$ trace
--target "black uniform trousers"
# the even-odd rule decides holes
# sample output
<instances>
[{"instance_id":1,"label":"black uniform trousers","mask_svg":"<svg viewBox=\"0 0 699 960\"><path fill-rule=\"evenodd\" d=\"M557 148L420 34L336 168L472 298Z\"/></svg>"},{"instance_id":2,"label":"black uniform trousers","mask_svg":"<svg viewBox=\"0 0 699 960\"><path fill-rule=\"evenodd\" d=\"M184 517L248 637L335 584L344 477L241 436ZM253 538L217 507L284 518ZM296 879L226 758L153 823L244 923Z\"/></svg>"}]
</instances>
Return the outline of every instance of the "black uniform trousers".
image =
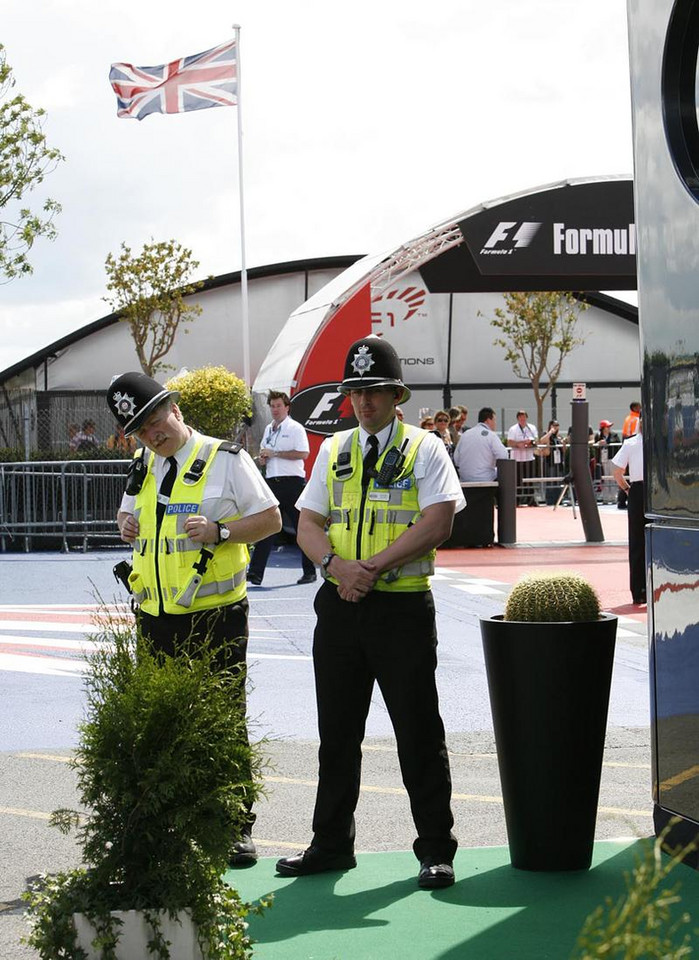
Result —
<instances>
[{"instance_id":1,"label":"black uniform trousers","mask_svg":"<svg viewBox=\"0 0 699 960\"><path fill-rule=\"evenodd\" d=\"M248 621L248 601L244 598L239 602L194 613L172 614L165 613L155 616L138 610L137 621L142 635L147 642L152 653L173 656L176 650L184 648L190 656L196 656L198 651L207 641L213 653L222 648L214 661L220 669L239 669L242 684L236 691L242 710L246 709L245 685L246 671L246 653L249 634ZM247 806L248 813L243 833L250 832L256 819L251 802Z\"/></svg>"},{"instance_id":2,"label":"black uniform trousers","mask_svg":"<svg viewBox=\"0 0 699 960\"><path fill-rule=\"evenodd\" d=\"M286 516L291 524L295 535L298 529L299 513L296 507L296 503L305 485L305 479L297 476L288 476L265 479L268 485L279 502L279 507L282 517ZM277 537L276 533L256 543L248 572L262 579L270 553ZM315 567L312 561L301 551L302 570L304 575L315 574Z\"/></svg>"},{"instance_id":3,"label":"black uniform trousers","mask_svg":"<svg viewBox=\"0 0 699 960\"><path fill-rule=\"evenodd\" d=\"M646 520L644 510L644 485L642 481L632 482L628 491L628 525L630 588L634 602L645 602L646 596L645 528Z\"/></svg>"},{"instance_id":4,"label":"black uniform trousers","mask_svg":"<svg viewBox=\"0 0 699 960\"><path fill-rule=\"evenodd\" d=\"M433 856L438 862L452 861L458 844L452 833L451 780L443 723L440 716L435 678L437 638L432 592L394 593L373 591L359 603L345 602L339 596L335 585L326 581L316 595L315 608L317 615L313 651L320 740L318 789L313 821L314 845L328 852L349 853L354 849L355 827L354 814L359 794L361 771L361 746L375 680L379 684L396 736L399 761L417 833L413 848L418 860Z\"/></svg>"}]
</instances>

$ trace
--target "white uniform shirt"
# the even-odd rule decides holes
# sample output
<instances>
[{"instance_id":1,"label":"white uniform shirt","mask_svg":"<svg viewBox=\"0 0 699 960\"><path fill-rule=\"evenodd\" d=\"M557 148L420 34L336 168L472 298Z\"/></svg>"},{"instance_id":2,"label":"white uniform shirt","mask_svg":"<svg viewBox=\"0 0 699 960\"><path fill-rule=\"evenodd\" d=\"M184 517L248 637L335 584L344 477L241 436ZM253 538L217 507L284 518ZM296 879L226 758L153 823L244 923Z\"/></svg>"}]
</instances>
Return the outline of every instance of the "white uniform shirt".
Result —
<instances>
[{"instance_id":1,"label":"white uniform shirt","mask_svg":"<svg viewBox=\"0 0 699 960\"><path fill-rule=\"evenodd\" d=\"M517 422L507 430L507 439L514 441L532 440L537 441L537 434L528 422L523 427ZM534 459L533 447L520 448L515 447L511 448L511 456L513 460L522 462L531 461Z\"/></svg>"},{"instance_id":2,"label":"white uniform shirt","mask_svg":"<svg viewBox=\"0 0 699 960\"><path fill-rule=\"evenodd\" d=\"M308 453L310 449L306 432L301 424L288 416L277 426L274 421L265 428L260 448L268 448L274 452L295 450ZM271 479L286 476L305 477L304 459L295 459L279 458L274 456L267 460L265 471L266 477Z\"/></svg>"},{"instance_id":3,"label":"white uniform shirt","mask_svg":"<svg viewBox=\"0 0 699 960\"><path fill-rule=\"evenodd\" d=\"M508 451L495 432L485 424L481 422L474 427L462 434L454 453L454 463L462 482L495 481L497 476L496 461L500 459L508 459Z\"/></svg>"},{"instance_id":4,"label":"white uniform shirt","mask_svg":"<svg viewBox=\"0 0 699 960\"><path fill-rule=\"evenodd\" d=\"M200 514L213 521L221 521L237 515L247 517L276 506L278 502L265 482L252 459L244 449L237 454L221 452L216 455L204 480L205 485ZM210 439L192 430L190 438L174 456L178 464L178 475L190 455L196 443ZM155 454L152 470L158 490L169 466L167 459ZM119 511L134 514L135 497L124 494ZM150 452L147 448L144 453L147 463L150 456Z\"/></svg>"},{"instance_id":5,"label":"white uniform shirt","mask_svg":"<svg viewBox=\"0 0 699 960\"><path fill-rule=\"evenodd\" d=\"M616 455L612 458L611 462L614 466L624 469L628 466L629 470L629 483L643 481L644 477L643 444L643 439L642 434L636 434L624 441Z\"/></svg>"},{"instance_id":6,"label":"white uniform shirt","mask_svg":"<svg viewBox=\"0 0 699 960\"><path fill-rule=\"evenodd\" d=\"M435 503L453 501L456 505L456 512L462 510L466 504L457 474L443 442L433 434L428 434L421 443L417 452L413 471L418 494L418 503L421 510ZM298 509L307 508L327 518L330 512L330 502L327 484L327 476L332 438L328 438L322 443L309 480L296 505ZM376 435L379 441L379 456L386 449L395 432L397 422L395 419ZM359 431L362 455L366 454L368 433L360 426Z\"/></svg>"}]
</instances>

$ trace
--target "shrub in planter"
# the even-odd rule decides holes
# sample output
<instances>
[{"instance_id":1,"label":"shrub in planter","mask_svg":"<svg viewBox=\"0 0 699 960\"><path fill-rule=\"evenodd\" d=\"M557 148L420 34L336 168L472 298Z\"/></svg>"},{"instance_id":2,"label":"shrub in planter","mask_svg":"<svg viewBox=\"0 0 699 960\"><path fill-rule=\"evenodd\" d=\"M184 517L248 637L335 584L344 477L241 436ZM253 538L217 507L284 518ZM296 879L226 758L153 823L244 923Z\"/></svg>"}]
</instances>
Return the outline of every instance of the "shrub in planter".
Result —
<instances>
[{"instance_id":1,"label":"shrub in planter","mask_svg":"<svg viewBox=\"0 0 699 960\"><path fill-rule=\"evenodd\" d=\"M89 810L85 818L73 811L55 811L53 822L64 830L77 825L86 868L49 878L38 888L25 895L33 928L27 940L45 958L88 956L76 943L72 914L84 914L96 930L102 958L114 958L120 923L112 911L143 910L152 930L150 954L161 959L169 956L159 910L173 917L182 911L189 911L208 960L230 960L251 956L251 946L244 918L251 908L221 879L226 870L232 838L242 826L248 805L259 792L260 748L249 746L244 711L240 706L240 678L235 672L213 669L213 657L206 648L194 659L183 648L173 657L153 657L139 636L113 621L106 623L86 675L87 710L74 760L81 803Z\"/></svg>"},{"instance_id":2,"label":"shrub in planter","mask_svg":"<svg viewBox=\"0 0 699 960\"><path fill-rule=\"evenodd\" d=\"M592 854L613 663L617 618L601 612L595 590L579 575L572 573L527 574L513 589L507 602L505 615L481 619L481 630L512 865L527 870L568 870L589 868Z\"/></svg>"}]
</instances>

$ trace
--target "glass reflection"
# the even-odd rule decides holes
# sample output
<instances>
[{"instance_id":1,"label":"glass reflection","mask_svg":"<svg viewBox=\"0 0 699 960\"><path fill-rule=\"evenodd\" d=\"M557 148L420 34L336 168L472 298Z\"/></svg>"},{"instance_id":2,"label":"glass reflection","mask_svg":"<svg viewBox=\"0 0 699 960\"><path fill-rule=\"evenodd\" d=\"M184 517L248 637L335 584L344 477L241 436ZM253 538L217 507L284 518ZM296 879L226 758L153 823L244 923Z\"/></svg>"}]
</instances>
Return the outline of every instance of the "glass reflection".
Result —
<instances>
[{"instance_id":1,"label":"glass reflection","mask_svg":"<svg viewBox=\"0 0 699 960\"><path fill-rule=\"evenodd\" d=\"M651 582L653 601L652 665L654 690L654 720L656 728L654 766L658 801L665 810L699 821L699 574L696 566L699 555L699 529L684 529L654 525L650 528L651 562Z\"/></svg>"}]
</instances>

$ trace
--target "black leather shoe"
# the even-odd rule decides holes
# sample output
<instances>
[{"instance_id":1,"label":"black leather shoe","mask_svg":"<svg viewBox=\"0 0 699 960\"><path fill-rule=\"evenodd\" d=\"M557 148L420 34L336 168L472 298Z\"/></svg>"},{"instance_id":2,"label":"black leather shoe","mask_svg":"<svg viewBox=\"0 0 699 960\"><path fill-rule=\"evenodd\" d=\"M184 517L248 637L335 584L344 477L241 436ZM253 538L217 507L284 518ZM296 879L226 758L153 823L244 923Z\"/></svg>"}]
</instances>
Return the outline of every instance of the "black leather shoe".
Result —
<instances>
[{"instance_id":1,"label":"black leather shoe","mask_svg":"<svg viewBox=\"0 0 699 960\"><path fill-rule=\"evenodd\" d=\"M453 866L451 862L446 862L440 863L431 858L422 859L418 879L418 884L421 889L438 889L448 887L455 883L455 876Z\"/></svg>"},{"instance_id":2,"label":"black leather shoe","mask_svg":"<svg viewBox=\"0 0 699 960\"><path fill-rule=\"evenodd\" d=\"M250 834L243 834L240 840L234 844L229 858L229 866L234 867L244 867L251 866L257 862L258 857L256 847Z\"/></svg>"},{"instance_id":3,"label":"black leather shoe","mask_svg":"<svg viewBox=\"0 0 699 960\"><path fill-rule=\"evenodd\" d=\"M256 585L261 585L262 581L262 577L250 572L247 575L247 582Z\"/></svg>"},{"instance_id":4,"label":"black leather shoe","mask_svg":"<svg viewBox=\"0 0 699 960\"><path fill-rule=\"evenodd\" d=\"M356 867L356 859L354 854L328 853L312 845L302 853L278 860L276 866L277 874L283 876L304 876L329 871L343 871Z\"/></svg>"},{"instance_id":5,"label":"black leather shoe","mask_svg":"<svg viewBox=\"0 0 699 960\"><path fill-rule=\"evenodd\" d=\"M642 596L633 597L633 605L647 605L647 599L645 594L641 595Z\"/></svg>"},{"instance_id":6,"label":"black leather shoe","mask_svg":"<svg viewBox=\"0 0 699 960\"><path fill-rule=\"evenodd\" d=\"M304 574L301 578L297 580L297 584L307 584L315 582L317 579L317 575L314 573L307 573L309 574Z\"/></svg>"}]
</instances>

